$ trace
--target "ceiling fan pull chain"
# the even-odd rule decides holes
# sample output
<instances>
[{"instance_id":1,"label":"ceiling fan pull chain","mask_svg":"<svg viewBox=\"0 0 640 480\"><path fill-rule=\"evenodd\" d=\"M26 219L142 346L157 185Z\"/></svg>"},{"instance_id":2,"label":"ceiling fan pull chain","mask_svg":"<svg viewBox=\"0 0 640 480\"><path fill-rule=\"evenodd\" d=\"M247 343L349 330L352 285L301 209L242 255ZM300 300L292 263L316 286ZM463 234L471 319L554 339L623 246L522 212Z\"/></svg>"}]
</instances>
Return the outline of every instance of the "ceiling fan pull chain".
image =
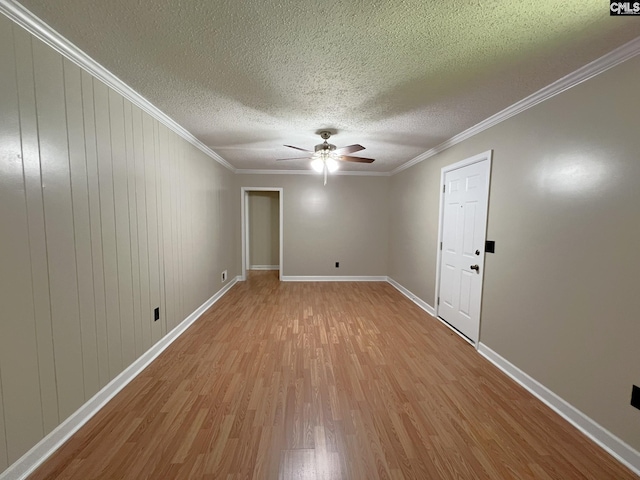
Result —
<instances>
[{"instance_id":1,"label":"ceiling fan pull chain","mask_svg":"<svg viewBox=\"0 0 640 480\"><path fill-rule=\"evenodd\" d=\"M326 186L327 182L327 178L328 168L326 164L326 162L324 162L324 169L323 167L324 175L324 186Z\"/></svg>"}]
</instances>

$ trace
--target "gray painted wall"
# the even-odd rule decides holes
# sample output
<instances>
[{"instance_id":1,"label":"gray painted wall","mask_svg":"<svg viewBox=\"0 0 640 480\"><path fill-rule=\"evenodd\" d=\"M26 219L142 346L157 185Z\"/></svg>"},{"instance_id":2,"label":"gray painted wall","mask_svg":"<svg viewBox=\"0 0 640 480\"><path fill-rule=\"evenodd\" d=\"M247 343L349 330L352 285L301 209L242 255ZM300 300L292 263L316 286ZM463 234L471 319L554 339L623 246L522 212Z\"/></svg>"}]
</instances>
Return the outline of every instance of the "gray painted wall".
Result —
<instances>
[{"instance_id":1,"label":"gray painted wall","mask_svg":"<svg viewBox=\"0 0 640 480\"><path fill-rule=\"evenodd\" d=\"M0 410L0 473L222 287L219 273L227 268L231 279L239 273L234 218L239 210L239 202L231 191L233 174L69 61L0 15ZM153 307L161 307L161 320L153 322Z\"/></svg>"},{"instance_id":2,"label":"gray painted wall","mask_svg":"<svg viewBox=\"0 0 640 480\"><path fill-rule=\"evenodd\" d=\"M275 266L279 265L279 193L271 191L255 192L248 192L249 226L249 267L257 266L258 267Z\"/></svg>"},{"instance_id":3,"label":"gray painted wall","mask_svg":"<svg viewBox=\"0 0 640 480\"><path fill-rule=\"evenodd\" d=\"M496 253L486 255L480 341L527 373L636 449L640 449L640 412L629 405L632 384L640 384L640 337L638 276L640 271L640 155L638 80L640 76L640 56L620 65L419 164L391 177L389 275L428 303L434 306L440 168L487 150L494 149L487 238L496 241Z\"/></svg>"},{"instance_id":4,"label":"gray painted wall","mask_svg":"<svg viewBox=\"0 0 640 480\"><path fill-rule=\"evenodd\" d=\"M387 274L388 233L388 193L389 177L357 176L332 176L324 187L321 175L254 175L240 174L235 177L237 193L239 197L241 187L283 187L284 212L283 276L353 276L380 276ZM340 262L339 269L334 266L336 261Z\"/></svg>"}]
</instances>

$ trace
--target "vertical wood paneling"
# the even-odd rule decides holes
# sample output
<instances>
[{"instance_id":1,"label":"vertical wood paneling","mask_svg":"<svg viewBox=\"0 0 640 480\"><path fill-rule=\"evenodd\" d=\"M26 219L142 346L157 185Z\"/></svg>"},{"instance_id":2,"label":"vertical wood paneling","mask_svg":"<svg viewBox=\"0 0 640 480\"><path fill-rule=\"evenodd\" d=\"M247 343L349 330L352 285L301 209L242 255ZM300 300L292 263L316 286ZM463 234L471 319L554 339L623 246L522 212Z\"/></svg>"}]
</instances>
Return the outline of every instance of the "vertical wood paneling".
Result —
<instances>
[{"instance_id":1,"label":"vertical wood paneling","mask_svg":"<svg viewBox=\"0 0 640 480\"><path fill-rule=\"evenodd\" d=\"M191 169L191 176L190 183L194 186L192 194L192 208L194 209L191 216L191 243L194 254L197 256L202 253L201 249L204 239L198 238L198 233L201 229L199 222L200 215L205 213L205 210L197 210L203 207L202 196L203 191L202 184L206 177L206 168L200 175L196 174L199 170L201 164L201 160L198 155ZM195 262L191 258L192 271L194 276L193 293L190 305L192 309L197 304L205 285L207 281L207 273L208 269L205 268L201 269L196 267Z\"/></svg>"},{"instance_id":2,"label":"vertical wood paneling","mask_svg":"<svg viewBox=\"0 0 640 480\"><path fill-rule=\"evenodd\" d=\"M214 252L210 249L210 245L217 243L215 224L217 208L215 179L211 175L213 169L211 164L201 157L201 168L206 171L206 175L200 181L201 185L199 197L199 206L204 213L204 220L197 223L198 230L195 237L199 240L199 250L202 255L206 255L209 252ZM196 300L201 303L206 299L206 295L210 291L214 281L213 275L214 265L217 265L217 256L211 254L211 261L206 265L204 275L203 282Z\"/></svg>"},{"instance_id":3,"label":"vertical wood paneling","mask_svg":"<svg viewBox=\"0 0 640 480\"><path fill-rule=\"evenodd\" d=\"M223 219L223 214L222 209L224 204L223 200L224 186L217 177L217 167L211 163L210 168L210 177L211 181L210 194L208 202L211 206L212 212L211 222L207 222L212 233L208 244L208 248L213 251L217 251L219 246L223 245L223 231L221 228L221 223ZM215 258L210 267L211 271L211 281L209 288L217 288L221 285L220 272L222 271L223 259L220 251Z\"/></svg>"},{"instance_id":4,"label":"vertical wood paneling","mask_svg":"<svg viewBox=\"0 0 640 480\"><path fill-rule=\"evenodd\" d=\"M160 305L158 249L157 193L156 188L156 143L155 139L156 131L156 122L146 114L143 117L143 131L145 166L145 182L146 190L148 257L149 261L149 286L150 300L149 313L147 320L151 325L151 340L153 345L161 338L162 332L160 321L153 321L153 310Z\"/></svg>"},{"instance_id":5,"label":"vertical wood paneling","mask_svg":"<svg viewBox=\"0 0 640 480\"><path fill-rule=\"evenodd\" d=\"M95 303L94 307L96 323L96 340L98 363L99 386L102 387L109 382L109 358L107 338L107 322L104 271L103 256L100 187L98 168L95 115L93 79L88 73L82 72L82 88L87 176L91 242L93 281L93 288Z\"/></svg>"},{"instance_id":6,"label":"vertical wood paneling","mask_svg":"<svg viewBox=\"0 0 640 480\"><path fill-rule=\"evenodd\" d=\"M58 401L55 374L55 367L49 289L49 280L42 186L38 132L36 113L32 47L32 36L20 28L14 28L18 92L19 98L23 167L27 204L31 266L38 360L44 430L45 434L54 429L59 423Z\"/></svg>"},{"instance_id":7,"label":"vertical wood paneling","mask_svg":"<svg viewBox=\"0 0 640 480\"><path fill-rule=\"evenodd\" d=\"M181 319L186 316L185 295L186 284L184 280L184 252L183 248L184 242L184 191L184 166L186 163L186 144L180 143L177 160L175 164L176 180L175 184L176 192L176 256L178 261L177 266L178 300L178 313Z\"/></svg>"},{"instance_id":8,"label":"vertical wood paneling","mask_svg":"<svg viewBox=\"0 0 640 480\"><path fill-rule=\"evenodd\" d=\"M184 291L185 303L184 302L185 312L189 310L193 303L194 292L193 283L198 283L192 269L192 254L194 251L194 247L191 241L193 207L193 191L198 187L192 176L191 167L191 162L185 162L184 181L184 187L188 185L192 188L184 188L184 207L182 211L184 216L184 238L183 242L184 256L184 274L183 279L185 282L185 289ZM188 146L189 153L192 153L191 146Z\"/></svg>"},{"instance_id":9,"label":"vertical wood paneling","mask_svg":"<svg viewBox=\"0 0 640 480\"><path fill-rule=\"evenodd\" d=\"M179 191L177 195L178 205L180 214L178 219L179 255L180 266L179 267L179 281L181 285L180 296L181 315L185 314L187 310L187 294L188 290L186 257L187 245L187 217L188 219L187 205L186 178L188 162L184 161L188 156L188 147L182 144L181 151L180 161L177 166L178 174L178 187Z\"/></svg>"},{"instance_id":10,"label":"vertical wood paneling","mask_svg":"<svg viewBox=\"0 0 640 480\"><path fill-rule=\"evenodd\" d=\"M135 358L135 346L133 322L133 302L132 287L130 230L128 189L124 121L124 106L123 97L109 89L109 105L112 151L113 177L116 236L117 265L119 292L120 310L120 327L122 347L122 358L123 366L129 365Z\"/></svg>"},{"instance_id":11,"label":"vertical wood paneling","mask_svg":"<svg viewBox=\"0 0 640 480\"><path fill-rule=\"evenodd\" d=\"M167 311L166 306L165 283L164 240L164 226L162 194L163 181L162 180L164 160L167 154L166 135L167 127L154 120L156 135L156 195L157 209L156 214L158 221L158 252L159 286L160 308L161 313L159 322L162 336L166 335L167 329Z\"/></svg>"},{"instance_id":12,"label":"vertical wood paneling","mask_svg":"<svg viewBox=\"0 0 640 480\"><path fill-rule=\"evenodd\" d=\"M184 190L183 185L183 179L185 160L185 145L180 143L179 151L175 168L175 177L176 193L175 197L176 211L176 254L178 261L177 269L178 293L178 313L181 319L187 316L185 314L186 311L184 299L185 282L184 281L184 254L183 250L184 228L184 221L185 215L181 212L184 212L183 194Z\"/></svg>"},{"instance_id":13,"label":"vertical wood paneling","mask_svg":"<svg viewBox=\"0 0 640 480\"><path fill-rule=\"evenodd\" d=\"M189 310L194 293L192 286L197 281L192 274L192 265L190 253L194 251L191 243L192 207L193 190L196 186L191 175L191 166L190 162L185 162L184 179L184 186L191 185L191 189L185 189L184 194L184 208L183 212L184 218L184 237L183 241L184 257L184 279L185 283L184 298L184 304L185 312ZM190 155L191 148L187 147Z\"/></svg>"},{"instance_id":14,"label":"vertical wood paneling","mask_svg":"<svg viewBox=\"0 0 640 480\"><path fill-rule=\"evenodd\" d=\"M185 162L183 166L183 184L182 199L183 203L182 208L182 235L183 265L183 279L185 287L183 291L183 308L186 313L191 303L192 291L190 281L191 267L189 252L193 251L190 244L191 211L190 213L191 204L190 201L192 192L188 191L185 187L190 184L190 167L189 162ZM191 150L188 146L186 150Z\"/></svg>"},{"instance_id":15,"label":"vertical wood paneling","mask_svg":"<svg viewBox=\"0 0 640 480\"><path fill-rule=\"evenodd\" d=\"M221 252L221 231L233 237L233 223L220 227L210 223L225 221L219 192L229 175L211 164L212 160L140 109L13 23L0 15L0 223L0 247L0 472L34 445L219 289L217 264L234 255L233 250ZM161 306L161 320L153 322L153 307Z\"/></svg>"},{"instance_id":16,"label":"vertical wood paneling","mask_svg":"<svg viewBox=\"0 0 640 480\"><path fill-rule=\"evenodd\" d=\"M173 296L173 255L171 243L172 230L171 213L171 190L170 165L173 145L171 132L165 126L161 125L160 146L160 151L163 153L160 157L160 191L162 227L162 251L161 255L162 263L162 289L164 308L165 331L171 330L175 325L175 318Z\"/></svg>"},{"instance_id":17,"label":"vertical wood paneling","mask_svg":"<svg viewBox=\"0 0 640 480\"><path fill-rule=\"evenodd\" d=\"M45 220L49 272L52 324L59 412L61 421L72 413L84 402L84 389L75 247L70 174L62 57L38 40L33 46L37 117L38 121Z\"/></svg>"},{"instance_id":18,"label":"vertical wood paneling","mask_svg":"<svg viewBox=\"0 0 640 480\"><path fill-rule=\"evenodd\" d=\"M107 342L109 362L109 378L112 379L122 371L122 358L119 297L118 286L118 273L115 219L115 206L113 184L113 173L108 93L108 88L101 82L94 80L94 96L97 150L101 216L103 257L105 289L106 309Z\"/></svg>"},{"instance_id":19,"label":"vertical wood paneling","mask_svg":"<svg viewBox=\"0 0 640 480\"><path fill-rule=\"evenodd\" d=\"M124 105L125 144L126 148L127 176L128 202L130 229L130 242L133 312L133 335L135 359L144 352L142 344L140 273L138 231L137 215L136 186L135 141L133 126L132 106L130 102L125 100Z\"/></svg>"},{"instance_id":20,"label":"vertical wood paneling","mask_svg":"<svg viewBox=\"0 0 640 480\"><path fill-rule=\"evenodd\" d=\"M85 138L82 95L82 77L80 68L65 58L64 65L65 93L69 146L69 158L71 177L71 185L77 275L78 279L78 290L83 371L84 379L84 397L86 401L99 390L98 354L96 340L95 300L94 293L91 242L91 229L89 211L89 196L87 182L87 170L85 148Z\"/></svg>"},{"instance_id":21,"label":"vertical wood paneling","mask_svg":"<svg viewBox=\"0 0 640 480\"><path fill-rule=\"evenodd\" d=\"M175 170L174 166L177 154L177 139L174 133L170 131L169 142L169 155L167 159L167 167L166 176L167 182L166 186L167 192L167 214L169 226L168 244L166 249L170 260L170 269L168 277L167 294L169 298L170 308L170 313L172 316L172 321L169 329L174 328L179 322L179 317L177 309L177 303L176 260L175 235L176 228L175 221L175 184L174 180Z\"/></svg>"},{"instance_id":22,"label":"vertical wood paneling","mask_svg":"<svg viewBox=\"0 0 640 480\"><path fill-rule=\"evenodd\" d=\"M174 143L173 132L166 128L166 146L167 152L165 156L162 160L161 191L162 216L163 230L163 249L162 256L164 279L165 303L167 326L167 331L170 331L176 324L175 297L175 266L173 240L173 219L172 200L173 196L171 175L173 170L172 165L174 157Z\"/></svg>"},{"instance_id":23,"label":"vertical wood paneling","mask_svg":"<svg viewBox=\"0 0 640 480\"><path fill-rule=\"evenodd\" d=\"M132 105L132 116L134 147L134 158L136 173L135 179L136 187L136 200L138 231L138 241L141 306L140 328L141 332L142 350L146 351L151 345L151 314L149 284L149 263L147 221L145 166L145 147L143 134L144 130L142 121L143 113L138 107Z\"/></svg>"},{"instance_id":24,"label":"vertical wood paneling","mask_svg":"<svg viewBox=\"0 0 640 480\"><path fill-rule=\"evenodd\" d=\"M2 308L0 326L0 362L8 461L13 462L43 436L43 428L40 395L34 310L33 304L26 204L21 153L17 86L13 36L11 26L4 17L0 17L0 106L0 190L0 223L3 227L0 231L0 304Z\"/></svg>"},{"instance_id":25,"label":"vertical wood paneling","mask_svg":"<svg viewBox=\"0 0 640 480\"><path fill-rule=\"evenodd\" d=\"M217 237L217 228L214 227L217 220L218 200L217 183L213 174L215 169L211 163L206 161L206 157L202 156L202 164L208 173L202 181L202 188L200 201L205 213L205 220L199 223L202 230L198 232L198 236L200 243L200 250L204 256L208 252L213 252L212 245L217 245L219 240ZM214 275L219 260L217 255L211 255L211 260L205 268L206 272L205 281L198 300L204 301L208 292L216 285L218 284Z\"/></svg>"}]
</instances>

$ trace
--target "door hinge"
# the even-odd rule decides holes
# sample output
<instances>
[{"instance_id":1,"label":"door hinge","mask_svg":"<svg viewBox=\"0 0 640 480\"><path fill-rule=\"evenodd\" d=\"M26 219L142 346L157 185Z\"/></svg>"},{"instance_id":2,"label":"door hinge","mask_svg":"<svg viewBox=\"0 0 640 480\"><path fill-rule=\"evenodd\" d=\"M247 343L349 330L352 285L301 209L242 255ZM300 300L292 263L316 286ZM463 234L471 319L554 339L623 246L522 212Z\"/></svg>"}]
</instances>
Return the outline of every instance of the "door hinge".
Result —
<instances>
[{"instance_id":1,"label":"door hinge","mask_svg":"<svg viewBox=\"0 0 640 480\"><path fill-rule=\"evenodd\" d=\"M443 191L442 189L443 193L445 193L446 189L446 185L443 185Z\"/></svg>"},{"instance_id":2,"label":"door hinge","mask_svg":"<svg viewBox=\"0 0 640 480\"><path fill-rule=\"evenodd\" d=\"M442 250L443 246L443 242L440 242L440 250Z\"/></svg>"},{"instance_id":3,"label":"door hinge","mask_svg":"<svg viewBox=\"0 0 640 480\"><path fill-rule=\"evenodd\" d=\"M438 297L437 300L437 305L441 304L440 303L440 297Z\"/></svg>"}]
</instances>

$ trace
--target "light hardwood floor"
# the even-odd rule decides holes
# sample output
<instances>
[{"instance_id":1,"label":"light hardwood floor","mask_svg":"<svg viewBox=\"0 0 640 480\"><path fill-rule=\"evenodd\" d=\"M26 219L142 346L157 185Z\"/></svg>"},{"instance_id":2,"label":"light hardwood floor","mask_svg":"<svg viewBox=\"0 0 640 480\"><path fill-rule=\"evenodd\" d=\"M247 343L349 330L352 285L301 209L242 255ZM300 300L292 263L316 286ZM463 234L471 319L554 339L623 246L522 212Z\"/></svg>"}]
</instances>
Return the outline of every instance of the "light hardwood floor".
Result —
<instances>
[{"instance_id":1,"label":"light hardwood floor","mask_svg":"<svg viewBox=\"0 0 640 480\"><path fill-rule=\"evenodd\" d=\"M237 479L527 479L633 479L637 477L485 360L469 345L385 283L278 283L277 272L253 272L248 281L238 284L29 478L34 479L56 478L163 479L178 478Z\"/></svg>"}]
</instances>

